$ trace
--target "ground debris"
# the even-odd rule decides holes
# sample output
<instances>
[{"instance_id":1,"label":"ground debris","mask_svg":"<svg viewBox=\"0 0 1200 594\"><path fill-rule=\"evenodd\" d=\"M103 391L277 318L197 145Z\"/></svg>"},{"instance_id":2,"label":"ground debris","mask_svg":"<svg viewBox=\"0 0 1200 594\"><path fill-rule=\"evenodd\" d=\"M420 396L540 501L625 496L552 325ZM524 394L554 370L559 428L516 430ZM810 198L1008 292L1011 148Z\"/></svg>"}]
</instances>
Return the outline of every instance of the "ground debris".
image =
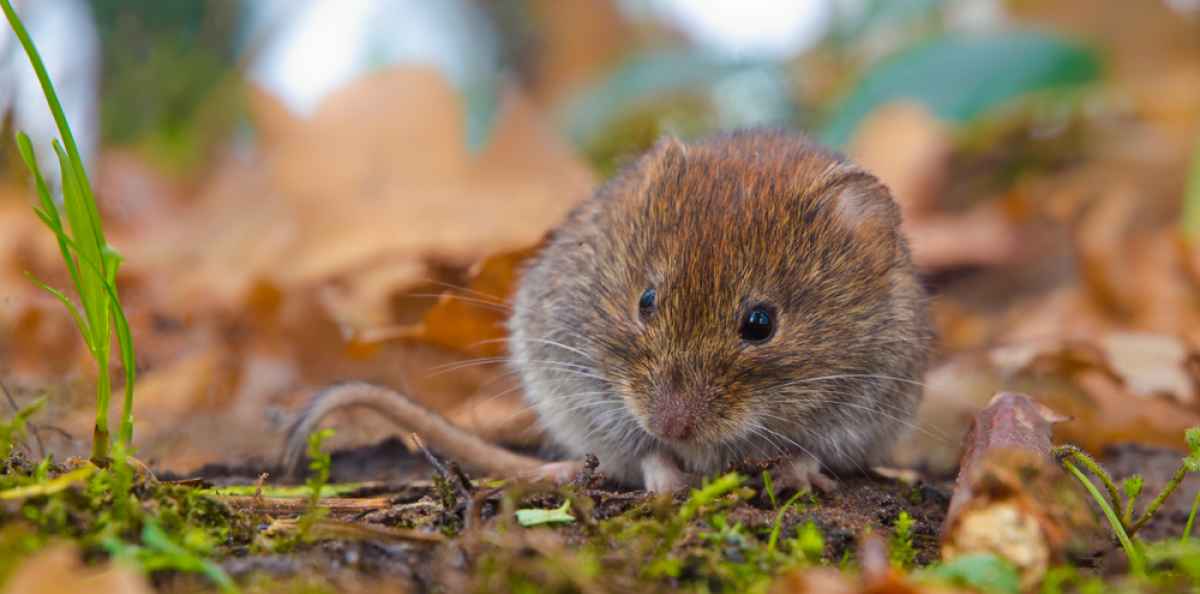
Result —
<instances>
[{"instance_id":1,"label":"ground debris","mask_svg":"<svg viewBox=\"0 0 1200 594\"><path fill-rule=\"evenodd\" d=\"M976 417L967 436L958 478L942 530L942 557L948 560L975 553L992 553L1010 561L1020 571L1022 587L1029 588L1040 583L1052 565L1064 559L1064 550L1089 532L1080 529L1090 524L1087 507L1074 483L1058 468L1051 447L1051 429L1054 424L1068 420L1022 394L1000 392Z\"/></svg>"}]
</instances>

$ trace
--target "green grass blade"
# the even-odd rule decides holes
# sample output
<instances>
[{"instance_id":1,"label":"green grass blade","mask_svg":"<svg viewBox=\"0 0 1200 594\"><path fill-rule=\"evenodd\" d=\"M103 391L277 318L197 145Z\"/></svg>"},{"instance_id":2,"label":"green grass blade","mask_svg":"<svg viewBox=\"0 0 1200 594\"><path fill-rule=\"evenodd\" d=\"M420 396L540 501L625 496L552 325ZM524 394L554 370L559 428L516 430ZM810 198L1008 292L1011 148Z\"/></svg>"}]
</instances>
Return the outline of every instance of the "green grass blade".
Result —
<instances>
[{"instance_id":1,"label":"green grass blade","mask_svg":"<svg viewBox=\"0 0 1200 594\"><path fill-rule=\"evenodd\" d=\"M1063 459L1062 463L1065 467L1088 491L1100 507L1109 522L1114 533L1127 554L1129 560L1131 572L1137 575L1144 575L1145 569L1145 561L1140 550L1127 534L1117 515L1104 497L1090 480L1070 461Z\"/></svg>"},{"instance_id":2,"label":"green grass blade","mask_svg":"<svg viewBox=\"0 0 1200 594\"><path fill-rule=\"evenodd\" d=\"M105 277L100 247L96 242L95 231L85 210L80 207L78 197L78 181L71 169L69 158L60 145L56 141L54 145L63 173L64 207L76 250L80 257L100 264L99 275L85 268L80 273L77 289L93 335L92 342L102 349L103 338L107 335L106 311L102 302L103 284Z\"/></svg>"},{"instance_id":3,"label":"green grass blade","mask_svg":"<svg viewBox=\"0 0 1200 594\"><path fill-rule=\"evenodd\" d=\"M24 132L17 132L16 139L19 154L27 167L33 174L35 181L35 185L41 206L41 211L36 209L44 222L48 225L55 234L58 241L61 255L67 266L74 286L79 286L79 277L76 264L70 256L66 246L62 239L65 235L58 209L51 197L49 189L37 163L29 137Z\"/></svg>"},{"instance_id":4,"label":"green grass blade","mask_svg":"<svg viewBox=\"0 0 1200 594\"><path fill-rule=\"evenodd\" d=\"M32 282L49 293L61 302L67 309L86 339L87 335L86 330L86 323L74 303L62 292L48 285L27 271L26 276ZM92 345L88 344L89 350L93 350Z\"/></svg>"}]
</instances>

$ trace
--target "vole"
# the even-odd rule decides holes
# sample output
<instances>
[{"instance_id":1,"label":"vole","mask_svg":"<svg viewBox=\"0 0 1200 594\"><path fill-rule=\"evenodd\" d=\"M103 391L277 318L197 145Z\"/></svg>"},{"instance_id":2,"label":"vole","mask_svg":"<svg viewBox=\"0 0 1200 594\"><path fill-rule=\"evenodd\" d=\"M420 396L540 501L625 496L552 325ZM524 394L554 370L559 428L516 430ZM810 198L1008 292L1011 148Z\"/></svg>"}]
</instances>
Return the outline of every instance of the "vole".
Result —
<instances>
[{"instance_id":1,"label":"vole","mask_svg":"<svg viewBox=\"0 0 1200 594\"><path fill-rule=\"evenodd\" d=\"M743 459L785 459L773 475L782 487L835 489L829 475L858 472L882 462L919 403L931 336L926 294L914 271L896 205L881 182L842 156L792 132L747 129L688 144L666 137L569 213L521 275L508 325L510 361L554 451L568 461L555 463L516 454L475 437L389 389L362 383L337 385L320 394L292 428L287 449L292 464L301 459L305 437L329 411L348 406L365 405L425 439L437 451L500 477L519 475L564 479L587 453L598 456L600 473L624 484L665 492L718 472Z\"/></svg>"}]
</instances>

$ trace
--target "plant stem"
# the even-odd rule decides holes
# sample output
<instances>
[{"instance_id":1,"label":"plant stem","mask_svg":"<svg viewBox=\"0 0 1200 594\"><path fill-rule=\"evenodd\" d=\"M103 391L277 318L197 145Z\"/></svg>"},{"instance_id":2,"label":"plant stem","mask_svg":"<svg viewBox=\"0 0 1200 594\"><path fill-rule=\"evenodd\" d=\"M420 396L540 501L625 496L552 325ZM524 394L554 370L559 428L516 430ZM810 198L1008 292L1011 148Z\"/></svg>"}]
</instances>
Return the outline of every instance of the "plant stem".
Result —
<instances>
[{"instance_id":1,"label":"plant stem","mask_svg":"<svg viewBox=\"0 0 1200 594\"><path fill-rule=\"evenodd\" d=\"M1112 508L1092 482L1069 460L1064 459L1061 464L1080 481L1098 504L1108 520L1122 547L1126 551L1130 564L1131 572L1138 575L1144 575L1145 561L1141 552L1126 532L1120 520Z\"/></svg>"},{"instance_id":2,"label":"plant stem","mask_svg":"<svg viewBox=\"0 0 1200 594\"><path fill-rule=\"evenodd\" d=\"M1077 447L1072 445L1063 445L1054 449L1055 455L1061 458L1068 456L1072 457L1085 467L1092 474L1101 480L1108 492L1110 501L1114 509L1119 510L1123 507L1119 489L1108 473L1092 458Z\"/></svg>"},{"instance_id":3,"label":"plant stem","mask_svg":"<svg viewBox=\"0 0 1200 594\"><path fill-rule=\"evenodd\" d=\"M1181 542L1186 541L1191 535L1198 509L1200 506L1200 491L1198 491L1193 503L1181 538Z\"/></svg>"},{"instance_id":4,"label":"plant stem","mask_svg":"<svg viewBox=\"0 0 1200 594\"><path fill-rule=\"evenodd\" d=\"M1138 520L1129 530L1130 534L1134 534L1142 527L1146 524L1162 505L1168 496L1176 490L1187 473L1187 466L1181 465L1177 470L1175 474L1165 487L1146 509Z\"/></svg>"}]
</instances>

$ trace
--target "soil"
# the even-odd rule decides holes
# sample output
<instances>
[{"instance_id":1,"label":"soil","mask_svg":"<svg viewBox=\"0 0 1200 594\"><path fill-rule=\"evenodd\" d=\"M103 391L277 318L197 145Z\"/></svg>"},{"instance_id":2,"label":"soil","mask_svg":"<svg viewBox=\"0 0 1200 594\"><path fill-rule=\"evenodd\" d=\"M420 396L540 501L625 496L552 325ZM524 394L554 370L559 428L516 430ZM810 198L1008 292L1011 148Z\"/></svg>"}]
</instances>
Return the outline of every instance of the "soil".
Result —
<instances>
[{"instance_id":1,"label":"soil","mask_svg":"<svg viewBox=\"0 0 1200 594\"><path fill-rule=\"evenodd\" d=\"M336 518L361 524L453 534L446 544L362 539L324 541L284 554L232 556L221 563L228 573L244 582L262 578L288 580L317 576L340 591L375 591L375 586L384 583L406 592L440 591L452 574L465 581L477 570L480 537L461 526L473 512L464 496L448 514L432 481L432 468L422 455L409 452L401 441L393 439L370 446L333 453L333 480L338 483L367 482L370 486L346 498L387 498L386 504L369 510L338 512ZM953 486L952 480L917 481L912 484L875 475L842 478L840 489L831 494L818 494L807 504L787 509L782 518L781 538L790 538L810 520L820 529L825 541L825 558L834 564L854 556L859 537L870 530L890 537L894 523L903 510L914 518L912 542L918 566L940 559L938 536ZM1142 505L1154 497L1178 467L1181 452L1127 443L1107 450L1100 461L1119 479L1137 471L1146 479ZM624 489L604 481L602 477L593 477L578 493L594 505L589 515L597 522L639 509L677 509L688 494L676 493L673 504L641 491ZM1190 477L1139 535L1150 541L1180 535L1193 497L1200 488L1200 476ZM743 525L749 535L768 535L778 515L772 502L760 494L743 500L723 512L726 523ZM278 466L253 463L240 466L207 466L192 475L214 484L251 484L263 471L280 478ZM479 497L478 512L483 530L499 535L501 494ZM595 536L583 522L553 528L556 547L573 548ZM557 493L526 495L517 502L521 507L552 508L564 501ZM1097 543L1096 558L1113 557L1104 543ZM605 560L619 565L640 562L618 556ZM540 548L523 541L524 556ZM483 481L474 481L476 494L486 492ZM189 584L194 578L176 575L176 583ZM757 491L762 482L750 480L747 484ZM290 481L271 479L268 483L286 483ZM685 542L684 547L707 545Z\"/></svg>"}]
</instances>

